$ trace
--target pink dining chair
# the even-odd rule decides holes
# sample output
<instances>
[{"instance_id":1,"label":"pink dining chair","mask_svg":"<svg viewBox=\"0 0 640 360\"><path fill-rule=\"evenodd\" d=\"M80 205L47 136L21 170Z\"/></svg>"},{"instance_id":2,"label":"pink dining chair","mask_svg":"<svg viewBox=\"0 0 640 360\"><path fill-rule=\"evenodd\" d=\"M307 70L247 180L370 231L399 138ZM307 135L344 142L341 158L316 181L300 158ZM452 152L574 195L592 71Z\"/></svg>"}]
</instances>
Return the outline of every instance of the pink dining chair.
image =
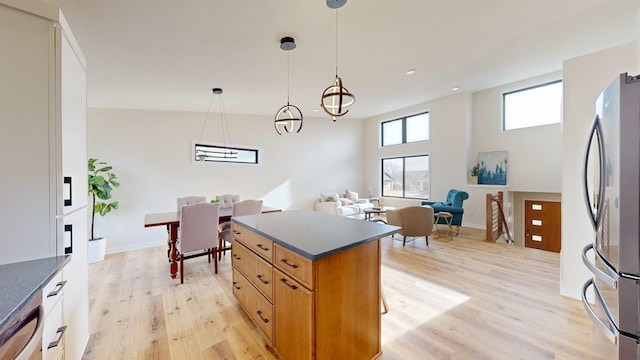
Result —
<instances>
[{"instance_id":1,"label":"pink dining chair","mask_svg":"<svg viewBox=\"0 0 640 360\"><path fill-rule=\"evenodd\" d=\"M246 215L261 214L263 201L261 200L245 200L240 202L235 203L233 208L232 217ZM231 221L220 224L218 248L218 256L220 260L222 253L226 253L227 250L231 250L231 246L233 239ZM229 246L225 246L228 242Z\"/></svg>"},{"instance_id":2,"label":"pink dining chair","mask_svg":"<svg viewBox=\"0 0 640 360\"><path fill-rule=\"evenodd\" d=\"M180 273L181 283L184 283L184 260L199 256L207 255L210 263L212 255L214 259L215 274L218 270L218 261L217 254L216 239L219 235L218 225L219 221L219 204L215 204L204 202L183 206L180 215L180 236L176 244L180 259Z\"/></svg>"},{"instance_id":3,"label":"pink dining chair","mask_svg":"<svg viewBox=\"0 0 640 360\"><path fill-rule=\"evenodd\" d=\"M178 197L177 200L177 211L180 212L181 208L186 205L190 205L192 204L206 202L206 197L204 196L187 196L183 197Z\"/></svg>"}]
</instances>

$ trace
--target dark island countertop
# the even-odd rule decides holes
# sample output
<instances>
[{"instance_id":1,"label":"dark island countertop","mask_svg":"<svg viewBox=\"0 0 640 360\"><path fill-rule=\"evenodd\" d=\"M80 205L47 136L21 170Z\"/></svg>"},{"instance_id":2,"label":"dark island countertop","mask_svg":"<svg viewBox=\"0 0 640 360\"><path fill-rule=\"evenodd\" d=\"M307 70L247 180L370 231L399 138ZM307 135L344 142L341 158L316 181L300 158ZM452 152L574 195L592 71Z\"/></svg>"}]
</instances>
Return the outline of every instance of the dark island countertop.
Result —
<instances>
[{"instance_id":1,"label":"dark island countertop","mask_svg":"<svg viewBox=\"0 0 640 360\"><path fill-rule=\"evenodd\" d=\"M344 217L308 210L295 210L288 211L233 217L231 221L246 227L284 247L289 249L312 260L316 260L380 238L398 232L401 228L396 226Z\"/></svg>"},{"instance_id":2,"label":"dark island countertop","mask_svg":"<svg viewBox=\"0 0 640 360\"><path fill-rule=\"evenodd\" d=\"M70 255L65 255L27 261L9 264L0 265L0 330L12 321L14 315L18 313L29 301L38 292L64 267L70 259Z\"/></svg>"}]
</instances>

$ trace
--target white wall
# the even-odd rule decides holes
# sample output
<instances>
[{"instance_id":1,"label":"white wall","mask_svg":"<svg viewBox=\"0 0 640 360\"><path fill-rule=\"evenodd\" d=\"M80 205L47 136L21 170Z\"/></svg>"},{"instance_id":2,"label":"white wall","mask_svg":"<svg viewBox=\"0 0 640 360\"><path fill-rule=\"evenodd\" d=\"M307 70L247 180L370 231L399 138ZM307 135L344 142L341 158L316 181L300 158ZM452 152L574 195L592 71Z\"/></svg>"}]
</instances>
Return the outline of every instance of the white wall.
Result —
<instances>
[{"instance_id":1,"label":"white wall","mask_svg":"<svg viewBox=\"0 0 640 360\"><path fill-rule=\"evenodd\" d=\"M115 252L157 245L166 243L166 231L163 227L144 228L144 214L175 211L177 197L188 195L205 195L209 200L218 194L231 193L239 194L242 199L256 198L264 200L265 205L285 209L312 209L314 201L320 192L343 191L347 188L366 193L362 182L363 156L363 121L338 119L335 123L329 118L305 118L304 129L298 134L277 135L273 127L273 118L266 116L227 114L233 145L259 147L262 159L261 165L235 164L192 164L191 159L191 142L198 139L205 115L200 113L132 110L88 109L88 154L112 165L122 185L113 192L114 200L120 200L120 208L96 221L100 234L109 237L107 252ZM210 113L203 140L221 142L219 114Z\"/></svg>"},{"instance_id":2,"label":"white wall","mask_svg":"<svg viewBox=\"0 0 640 360\"><path fill-rule=\"evenodd\" d=\"M430 154L430 191L431 199L437 200L445 198L449 188L465 189L466 181L467 163L466 159L467 149L466 145L468 108L470 104L470 96L467 92L454 95L367 119L364 128L364 182L366 190L372 187L374 196L379 196L381 192L381 159L396 156L417 155ZM379 130L380 122L418 113L429 111L430 115L430 140L407 144L381 147ZM420 204L420 200L408 200L388 198L385 203L392 206L401 207Z\"/></svg>"},{"instance_id":3,"label":"white wall","mask_svg":"<svg viewBox=\"0 0 640 360\"><path fill-rule=\"evenodd\" d=\"M595 115L595 102L601 91L616 77L625 71L635 75L636 61L636 46L634 42L580 57L567 60L563 63L564 91L563 137L562 186L562 240L560 294L579 299L582 285L591 275L581 261L581 249L594 240L594 234L589 221L582 190L582 165L589 130Z\"/></svg>"}]
</instances>

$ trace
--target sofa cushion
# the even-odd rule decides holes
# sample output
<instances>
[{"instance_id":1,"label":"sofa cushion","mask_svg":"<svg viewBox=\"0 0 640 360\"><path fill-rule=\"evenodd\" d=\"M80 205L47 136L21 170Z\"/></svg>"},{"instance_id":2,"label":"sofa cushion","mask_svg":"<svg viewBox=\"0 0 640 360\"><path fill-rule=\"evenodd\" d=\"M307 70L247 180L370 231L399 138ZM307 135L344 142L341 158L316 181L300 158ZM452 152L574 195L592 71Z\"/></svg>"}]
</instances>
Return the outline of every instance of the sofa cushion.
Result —
<instances>
[{"instance_id":1,"label":"sofa cushion","mask_svg":"<svg viewBox=\"0 0 640 360\"><path fill-rule=\"evenodd\" d=\"M343 206L349 205L353 205L354 203L353 201L347 198L340 198L340 201Z\"/></svg>"},{"instance_id":2,"label":"sofa cushion","mask_svg":"<svg viewBox=\"0 0 640 360\"><path fill-rule=\"evenodd\" d=\"M358 202L359 196L357 192L351 191L347 189L346 189L345 193L345 197L356 203Z\"/></svg>"},{"instance_id":3,"label":"sofa cushion","mask_svg":"<svg viewBox=\"0 0 640 360\"><path fill-rule=\"evenodd\" d=\"M321 194L320 198L322 202L340 202L340 196L336 193L321 193Z\"/></svg>"}]
</instances>

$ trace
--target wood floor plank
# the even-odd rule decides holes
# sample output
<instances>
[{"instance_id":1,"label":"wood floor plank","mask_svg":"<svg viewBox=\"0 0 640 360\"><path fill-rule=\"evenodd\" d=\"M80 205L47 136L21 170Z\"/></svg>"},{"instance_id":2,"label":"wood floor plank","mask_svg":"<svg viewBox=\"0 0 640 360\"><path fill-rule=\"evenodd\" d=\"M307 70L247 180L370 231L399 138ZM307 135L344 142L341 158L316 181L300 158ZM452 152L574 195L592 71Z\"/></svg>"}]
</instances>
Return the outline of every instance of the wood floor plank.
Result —
<instances>
[{"instance_id":1,"label":"wood floor plank","mask_svg":"<svg viewBox=\"0 0 640 360\"><path fill-rule=\"evenodd\" d=\"M390 312L382 316L382 360L399 359L579 359L606 360L615 359L616 348L598 332L586 314L580 302L559 295L559 254L505 244L484 242L484 231L464 228L451 242L430 241L428 248L423 241L408 242L403 248L402 242L385 238L382 242L382 282ZM205 257L185 260L185 284L169 277L165 246L109 255L103 261L90 265L90 338L83 359L277 359L276 355L232 295L230 255L222 258L217 276Z\"/></svg>"}]
</instances>

